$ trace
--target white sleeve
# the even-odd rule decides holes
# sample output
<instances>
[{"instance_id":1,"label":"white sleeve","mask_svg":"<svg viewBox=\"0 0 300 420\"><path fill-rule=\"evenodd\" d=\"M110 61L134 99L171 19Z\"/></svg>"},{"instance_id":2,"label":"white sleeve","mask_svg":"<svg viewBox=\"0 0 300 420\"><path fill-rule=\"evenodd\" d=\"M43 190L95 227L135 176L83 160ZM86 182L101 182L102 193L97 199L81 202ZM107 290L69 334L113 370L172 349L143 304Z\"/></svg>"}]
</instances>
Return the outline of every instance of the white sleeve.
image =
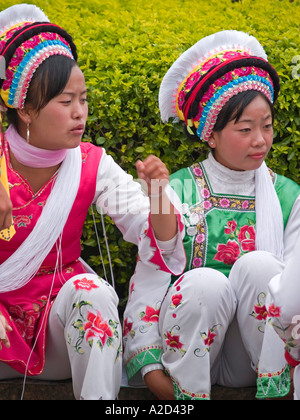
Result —
<instances>
[{"instance_id":1,"label":"white sleeve","mask_svg":"<svg viewBox=\"0 0 300 420\"><path fill-rule=\"evenodd\" d=\"M94 199L98 213L105 213L111 217L121 232L125 240L138 245L138 240L143 226L148 219L148 215L150 210L149 199L142 191L140 184L134 181L132 176L126 173L119 165L114 162L113 158L104 152L99 165L97 177L96 192Z\"/></svg>"},{"instance_id":2,"label":"white sleeve","mask_svg":"<svg viewBox=\"0 0 300 420\"><path fill-rule=\"evenodd\" d=\"M300 232L300 195L295 201L288 220L284 233L284 261L288 261L292 254L298 237L298 233Z\"/></svg>"},{"instance_id":3,"label":"white sleeve","mask_svg":"<svg viewBox=\"0 0 300 420\"><path fill-rule=\"evenodd\" d=\"M111 157L104 152L99 165L97 177L96 192L94 199L98 213L105 213L110 216L122 234L124 239L138 246L139 252L139 256L145 264L158 267L162 270L179 276L184 270L186 262L185 253L182 239L184 235L184 229L181 219L181 204L176 194L170 187L166 188L170 200L176 210L179 228L176 237L170 242L162 242L158 243L154 235L150 220L150 206L149 199L142 190L141 185L137 182L118 165L114 161Z\"/></svg>"}]
</instances>

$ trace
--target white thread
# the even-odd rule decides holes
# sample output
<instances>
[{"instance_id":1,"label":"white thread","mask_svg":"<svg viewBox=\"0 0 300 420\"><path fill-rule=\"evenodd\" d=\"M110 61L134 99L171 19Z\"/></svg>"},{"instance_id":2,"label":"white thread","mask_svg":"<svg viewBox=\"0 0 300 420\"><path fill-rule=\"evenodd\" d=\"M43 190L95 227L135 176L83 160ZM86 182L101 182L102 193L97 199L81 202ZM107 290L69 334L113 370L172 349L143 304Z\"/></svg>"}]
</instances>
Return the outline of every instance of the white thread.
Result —
<instances>
[{"instance_id":1,"label":"white thread","mask_svg":"<svg viewBox=\"0 0 300 420\"><path fill-rule=\"evenodd\" d=\"M100 243L97 226L96 224L95 217L93 209L93 206L91 206L91 209L94 226L96 236L98 247L99 252L102 264L104 276L105 280L108 281L106 270L103 258L103 256Z\"/></svg>"},{"instance_id":2,"label":"white thread","mask_svg":"<svg viewBox=\"0 0 300 420\"><path fill-rule=\"evenodd\" d=\"M22 389L21 400L23 400L24 395L25 391L26 383L28 368L32 355L37 343L38 338L42 330L45 318L47 315L48 307L50 303L52 291L53 289L55 278L59 268L59 260L62 255L61 246L62 239L62 235L61 233L58 240L59 246L56 242L57 256L54 272L51 285L48 297L46 306L45 306L41 324L40 328L37 334L33 345L27 361L24 376L23 385Z\"/></svg>"},{"instance_id":3,"label":"white thread","mask_svg":"<svg viewBox=\"0 0 300 420\"><path fill-rule=\"evenodd\" d=\"M112 265L110 252L108 244L108 241L105 228L105 224L103 214L101 211L100 215L102 224L102 228L105 242L106 246L109 263L110 268L111 280L112 285L115 290L115 283ZM102 263L104 274L105 280L109 283L105 266L102 252L96 223L94 213L92 205L91 207L92 215L94 226L97 242L100 256Z\"/></svg>"},{"instance_id":4,"label":"white thread","mask_svg":"<svg viewBox=\"0 0 300 420\"><path fill-rule=\"evenodd\" d=\"M111 260L110 251L109 249L107 237L105 227L103 214L102 211L100 217L101 215L102 226L105 242L108 256L110 269L112 285L115 290L115 284L113 272Z\"/></svg>"}]
</instances>

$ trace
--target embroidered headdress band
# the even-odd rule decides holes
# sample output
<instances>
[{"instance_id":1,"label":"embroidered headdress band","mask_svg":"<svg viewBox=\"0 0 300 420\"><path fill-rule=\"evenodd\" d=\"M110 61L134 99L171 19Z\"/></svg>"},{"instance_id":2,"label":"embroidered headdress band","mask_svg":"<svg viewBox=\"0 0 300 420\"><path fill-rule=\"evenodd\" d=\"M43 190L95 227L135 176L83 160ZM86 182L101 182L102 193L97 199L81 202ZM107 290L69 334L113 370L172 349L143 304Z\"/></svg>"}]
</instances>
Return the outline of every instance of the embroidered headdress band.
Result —
<instances>
[{"instance_id":1,"label":"embroidered headdress band","mask_svg":"<svg viewBox=\"0 0 300 420\"><path fill-rule=\"evenodd\" d=\"M12 108L23 108L26 98L28 87L36 69L49 57L55 55L64 55L72 59L77 60L76 48L70 35L60 27L49 22L47 17L43 14L45 21L39 22L23 21L20 14L19 22L15 23L4 31L0 29L0 47L1 61L0 65L2 69L5 62L5 79L0 80L0 95L6 106ZM16 10L15 5L10 8ZM18 7L18 12L23 10Z\"/></svg>"}]
</instances>

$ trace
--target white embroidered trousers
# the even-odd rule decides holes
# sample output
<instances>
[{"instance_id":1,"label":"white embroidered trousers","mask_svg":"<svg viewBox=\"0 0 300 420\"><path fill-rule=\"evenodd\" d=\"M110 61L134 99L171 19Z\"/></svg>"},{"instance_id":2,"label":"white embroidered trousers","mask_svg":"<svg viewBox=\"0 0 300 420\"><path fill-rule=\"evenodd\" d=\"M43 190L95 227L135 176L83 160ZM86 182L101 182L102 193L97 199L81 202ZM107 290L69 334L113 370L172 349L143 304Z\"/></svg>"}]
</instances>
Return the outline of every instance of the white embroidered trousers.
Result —
<instances>
[{"instance_id":1,"label":"white embroidered trousers","mask_svg":"<svg viewBox=\"0 0 300 420\"><path fill-rule=\"evenodd\" d=\"M60 380L72 378L74 395L76 399L91 400L116 400L120 388L122 373L122 332L117 310L118 298L114 288L94 274L83 274L75 276L65 283L58 295L51 309L48 324L45 367L42 374L33 379L50 380ZM0 363L0 379L17 378L21 375L4 363Z\"/></svg>"},{"instance_id":2,"label":"white embroidered trousers","mask_svg":"<svg viewBox=\"0 0 300 420\"><path fill-rule=\"evenodd\" d=\"M153 274L143 296L139 288L147 282L147 271L144 277L138 277L139 268L134 277L134 290L125 313L131 330L135 334L128 334L125 340L125 354L128 361L131 353L138 354L140 349L151 348L151 336L153 347L157 346L160 339L163 348L161 361L164 368L173 380L176 399L210 399L212 384L234 387L252 386L256 385L258 363L263 356L263 363L272 363L272 356L275 351L275 365L278 354L281 364L282 344L270 328L271 341L274 347L273 352L262 355L266 317L265 302L269 280L283 269L283 265L269 253L255 251L245 255L235 263L228 278L218 271L208 268L197 268L185 273L170 287L160 307L159 322L157 329L154 322L148 324L149 332L142 328L142 321L145 317L145 307L159 309L159 286ZM163 280L156 271L157 281ZM135 383L133 377L131 383Z\"/></svg>"},{"instance_id":3,"label":"white embroidered trousers","mask_svg":"<svg viewBox=\"0 0 300 420\"><path fill-rule=\"evenodd\" d=\"M300 362L300 300L299 296L300 290L299 276L300 260L300 237L299 235L291 257L287 263L285 268L282 273L273 278L269 285L270 296L268 304L270 305L272 318L271 322L274 329L284 344L287 354L295 361ZM300 400L300 364L294 369L294 400Z\"/></svg>"}]
</instances>

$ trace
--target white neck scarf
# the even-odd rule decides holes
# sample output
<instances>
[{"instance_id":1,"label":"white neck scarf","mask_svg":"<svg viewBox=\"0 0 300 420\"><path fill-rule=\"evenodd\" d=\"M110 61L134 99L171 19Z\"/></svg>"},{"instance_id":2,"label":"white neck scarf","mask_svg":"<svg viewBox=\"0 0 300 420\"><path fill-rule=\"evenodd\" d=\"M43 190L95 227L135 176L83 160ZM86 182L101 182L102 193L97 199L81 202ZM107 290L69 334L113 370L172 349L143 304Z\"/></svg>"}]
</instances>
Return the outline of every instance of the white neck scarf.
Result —
<instances>
[{"instance_id":1,"label":"white neck scarf","mask_svg":"<svg viewBox=\"0 0 300 420\"><path fill-rule=\"evenodd\" d=\"M280 203L270 176L270 173L264 161L260 168L256 170L255 178L256 204L255 203L256 211L256 246L257 250L264 250L272 253L277 256L280 260L283 260L284 248L284 240L283 242L284 233L283 216Z\"/></svg>"},{"instance_id":2,"label":"white neck scarf","mask_svg":"<svg viewBox=\"0 0 300 420\"><path fill-rule=\"evenodd\" d=\"M80 146L69 150L61 166L52 191L47 200L40 217L31 233L21 245L0 267L0 293L7 292L18 289L24 286L32 279L55 244L63 230L75 200L78 190L80 182L82 161Z\"/></svg>"}]
</instances>

